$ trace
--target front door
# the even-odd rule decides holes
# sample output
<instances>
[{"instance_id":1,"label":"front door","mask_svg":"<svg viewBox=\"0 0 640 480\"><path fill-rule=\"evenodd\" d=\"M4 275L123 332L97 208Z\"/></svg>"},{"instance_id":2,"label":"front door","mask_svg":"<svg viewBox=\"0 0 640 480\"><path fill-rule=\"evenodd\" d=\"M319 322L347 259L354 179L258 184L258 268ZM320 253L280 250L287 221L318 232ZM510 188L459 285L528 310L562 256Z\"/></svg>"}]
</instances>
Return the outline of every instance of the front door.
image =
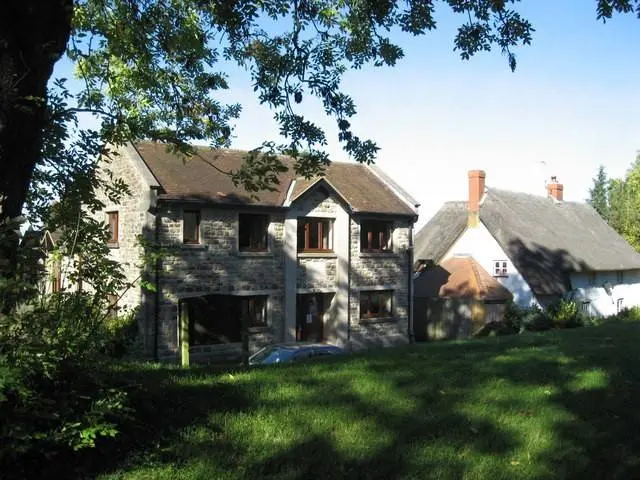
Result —
<instances>
[{"instance_id":1,"label":"front door","mask_svg":"<svg viewBox=\"0 0 640 480\"><path fill-rule=\"evenodd\" d=\"M323 323L324 309L323 294L302 294L297 296L296 335L296 341L322 342L324 338L323 331Z\"/></svg>"}]
</instances>

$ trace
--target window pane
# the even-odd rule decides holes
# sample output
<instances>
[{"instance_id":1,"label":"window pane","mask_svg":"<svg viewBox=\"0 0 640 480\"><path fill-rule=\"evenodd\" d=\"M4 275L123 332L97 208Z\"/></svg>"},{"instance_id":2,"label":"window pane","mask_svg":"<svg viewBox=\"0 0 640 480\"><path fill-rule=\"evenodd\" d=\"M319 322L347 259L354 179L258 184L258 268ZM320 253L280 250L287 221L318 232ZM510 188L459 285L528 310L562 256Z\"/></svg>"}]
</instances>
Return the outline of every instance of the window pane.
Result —
<instances>
[{"instance_id":1,"label":"window pane","mask_svg":"<svg viewBox=\"0 0 640 480\"><path fill-rule=\"evenodd\" d=\"M182 308L188 308L190 337L190 345L204 345L241 342L241 321L238 297L228 296L212 295L185 300Z\"/></svg>"},{"instance_id":2,"label":"window pane","mask_svg":"<svg viewBox=\"0 0 640 480\"><path fill-rule=\"evenodd\" d=\"M183 243L199 243L199 230L200 216L198 211L184 211L183 218Z\"/></svg>"},{"instance_id":3,"label":"window pane","mask_svg":"<svg viewBox=\"0 0 640 480\"><path fill-rule=\"evenodd\" d=\"M299 251L310 250L332 250L331 234L332 220L328 219L302 218L298 218L298 239L297 243Z\"/></svg>"},{"instance_id":4,"label":"window pane","mask_svg":"<svg viewBox=\"0 0 640 480\"><path fill-rule=\"evenodd\" d=\"M309 237L309 243L306 248L315 249L320 248L319 243L319 232L318 234L319 226L319 222L315 221L309 221L310 228Z\"/></svg>"},{"instance_id":5,"label":"window pane","mask_svg":"<svg viewBox=\"0 0 640 480\"><path fill-rule=\"evenodd\" d=\"M319 223L321 223L322 243L319 248L326 249L327 251L330 247L330 242L329 238L330 232L330 221L328 220L324 220Z\"/></svg>"},{"instance_id":6,"label":"window pane","mask_svg":"<svg viewBox=\"0 0 640 480\"><path fill-rule=\"evenodd\" d=\"M361 222L361 250L380 251L391 250L391 236L392 222L365 220Z\"/></svg>"},{"instance_id":7,"label":"window pane","mask_svg":"<svg viewBox=\"0 0 640 480\"><path fill-rule=\"evenodd\" d=\"M108 212L108 224L109 234L108 243L118 243L118 212Z\"/></svg>"},{"instance_id":8,"label":"window pane","mask_svg":"<svg viewBox=\"0 0 640 480\"><path fill-rule=\"evenodd\" d=\"M364 291L360 293L360 318L381 317L392 316L392 298L393 292L389 291L376 291L364 292Z\"/></svg>"},{"instance_id":9,"label":"window pane","mask_svg":"<svg viewBox=\"0 0 640 480\"><path fill-rule=\"evenodd\" d=\"M268 248L268 227L269 221L267 215L249 214L241 214L239 217L239 246L240 250L259 251L266 251Z\"/></svg>"},{"instance_id":10,"label":"window pane","mask_svg":"<svg viewBox=\"0 0 640 480\"><path fill-rule=\"evenodd\" d=\"M241 310L241 314L247 316L247 325L252 326L262 326L266 325L266 296L258 296L254 297L240 297Z\"/></svg>"}]
</instances>

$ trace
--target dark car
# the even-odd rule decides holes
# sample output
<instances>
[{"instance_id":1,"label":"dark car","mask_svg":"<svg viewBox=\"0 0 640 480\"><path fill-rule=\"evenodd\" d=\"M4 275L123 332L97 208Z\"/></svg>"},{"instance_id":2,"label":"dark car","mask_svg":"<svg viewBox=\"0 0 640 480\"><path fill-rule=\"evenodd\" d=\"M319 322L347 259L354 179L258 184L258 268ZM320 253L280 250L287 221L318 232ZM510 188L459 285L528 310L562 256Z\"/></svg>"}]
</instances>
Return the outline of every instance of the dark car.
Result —
<instances>
[{"instance_id":1,"label":"dark car","mask_svg":"<svg viewBox=\"0 0 640 480\"><path fill-rule=\"evenodd\" d=\"M317 343L297 343L293 344L275 344L264 347L249 357L249 365L262 365L303 361L309 359L326 357L344 353L343 349L333 345Z\"/></svg>"}]
</instances>

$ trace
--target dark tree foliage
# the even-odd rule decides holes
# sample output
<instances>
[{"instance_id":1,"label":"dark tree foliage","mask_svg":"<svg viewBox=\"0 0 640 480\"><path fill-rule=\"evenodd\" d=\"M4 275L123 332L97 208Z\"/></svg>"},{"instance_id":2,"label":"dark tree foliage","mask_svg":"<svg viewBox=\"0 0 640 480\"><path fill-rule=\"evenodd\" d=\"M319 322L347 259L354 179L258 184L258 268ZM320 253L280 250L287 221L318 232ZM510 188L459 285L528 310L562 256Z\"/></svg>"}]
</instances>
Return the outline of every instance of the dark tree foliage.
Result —
<instances>
[{"instance_id":1,"label":"dark tree foliage","mask_svg":"<svg viewBox=\"0 0 640 480\"><path fill-rule=\"evenodd\" d=\"M343 149L358 161L372 162L378 149L372 140L359 137L352 129L350 120L356 113L356 104L340 86L343 72L369 64L392 67L403 55L402 48L390 39L392 30L420 36L436 27L435 1L343 0L4 0L0 10L0 222L21 214L36 169L58 164L51 156L47 130L56 130L80 111L93 112L102 120L101 129L88 137L98 136L102 145L140 138L165 141L187 158L194 153L189 145L193 140L208 141L213 148L229 145L232 121L240 114L240 105L226 105L216 99L216 92L229 88L222 61L238 63L249 71L259 100L272 108L286 142L282 145L266 144L262 150L271 153L286 153L297 158L297 171L305 176L315 174L327 163L325 131L295 108L312 96L321 100L327 115L336 120ZM458 13L461 22L453 47L464 59L497 46L506 56L510 67L515 68L514 46L531 43L533 28L516 10L518 0L443 0L439 3ZM51 112L51 96L66 94L50 80L55 63L65 54L74 62L84 87L74 96L66 112ZM235 180L253 190L271 187L269 181L282 166L275 156L265 156L265 160L249 162L238 172L232 172ZM640 12L640 0L596 0L597 17L604 20L616 13ZM1 257L12 259L12 251L3 251ZM62 189L55 184L47 196ZM30 188L42 193L42 184Z\"/></svg>"}]
</instances>

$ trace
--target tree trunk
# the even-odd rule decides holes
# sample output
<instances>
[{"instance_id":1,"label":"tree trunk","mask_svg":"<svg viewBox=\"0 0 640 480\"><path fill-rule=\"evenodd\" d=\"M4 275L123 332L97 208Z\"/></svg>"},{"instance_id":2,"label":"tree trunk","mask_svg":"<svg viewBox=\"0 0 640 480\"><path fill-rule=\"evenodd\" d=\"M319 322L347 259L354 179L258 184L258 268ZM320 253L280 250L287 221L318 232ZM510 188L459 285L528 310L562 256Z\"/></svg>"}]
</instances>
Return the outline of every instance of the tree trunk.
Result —
<instances>
[{"instance_id":1,"label":"tree trunk","mask_svg":"<svg viewBox=\"0 0 640 480\"><path fill-rule=\"evenodd\" d=\"M0 7L0 222L20 215L25 201L34 169L40 157L45 122L47 85L55 63L63 54L70 36L74 0L5 0ZM0 246L0 260L5 260L6 269L2 275L14 277L17 242L17 237L8 245Z\"/></svg>"}]
</instances>

